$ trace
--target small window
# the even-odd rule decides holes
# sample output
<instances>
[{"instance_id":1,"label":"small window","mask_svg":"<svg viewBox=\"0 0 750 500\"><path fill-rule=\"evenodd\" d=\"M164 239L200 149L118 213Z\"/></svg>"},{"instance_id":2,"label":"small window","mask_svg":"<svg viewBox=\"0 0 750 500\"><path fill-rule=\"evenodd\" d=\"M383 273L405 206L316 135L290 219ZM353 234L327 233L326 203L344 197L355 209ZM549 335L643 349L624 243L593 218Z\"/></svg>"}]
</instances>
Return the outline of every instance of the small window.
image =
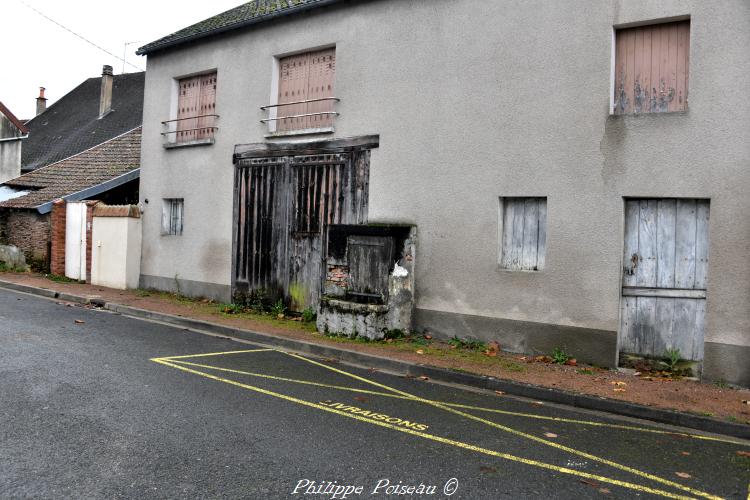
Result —
<instances>
[{"instance_id":1,"label":"small window","mask_svg":"<svg viewBox=\"0 0 750 500\"><path fill-rule=\"evenodd\" d=\"M547 198L528 198L507 197L500 199L500 228L501 242L499 263L502 268L512 270L538 271L544 269L546 246Z\"/></svg>"},{"instance_id":2,"label":"small window","mask_svg":"<svg viewBox=\"0 0 750 500\"><path fill-rule=\"evenodd\" d=\"M175 142L181 143L213 139L216 128L216 98L217 72L180 79L178 83L178 106L176 120L177 121Z\"/></svg>"},{"instance_id":3,"label":"small window","mask_svg":"<svg viewBox=\"0 0 750 500\"><path fill-rule=\"evenodd\" d=\"M276 131L288 131L331 128L335 114L334 108L335 102L334 90L336 66L336 56L335 47L322 50L295 55L279 59L278 95L276 110L276 124Z\"/></svg>"},{"instance_id":4,"label":"small window","mask_svg":"<svg viewBox=\"0 0 750 500\"><path fill-rule=\"evenodd\" d=\"M162 225L162 235L182 235L183 227L184 199L164 199L163 202Z\"/></svg>"},{"instance_id":5,"label":"small window","mask_svg":"<svg viewBox=\"0 0 750 500\"><path fill-rule=\"evenodd\" d=\"M687 109L688 96L690 20L615 30L615 53L613 110L615 114L633 114L683 111Z\"/></svg>"}]
</instances>

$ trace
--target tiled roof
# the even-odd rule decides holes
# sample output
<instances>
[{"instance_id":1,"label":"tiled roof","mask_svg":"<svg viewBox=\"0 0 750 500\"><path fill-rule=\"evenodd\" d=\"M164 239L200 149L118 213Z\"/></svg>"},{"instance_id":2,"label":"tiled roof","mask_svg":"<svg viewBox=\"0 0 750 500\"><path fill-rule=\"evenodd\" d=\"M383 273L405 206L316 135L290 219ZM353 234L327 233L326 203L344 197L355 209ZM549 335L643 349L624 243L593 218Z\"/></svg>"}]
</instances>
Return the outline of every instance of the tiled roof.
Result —
<instances>
[{"instance_id":1,"label":"tiled roof","mask_svg":"<svg viewBox=\"0 0 750 500\"><path fill-rule=\"evenodd\" d=\"M112 104L112 111L99 119L99 108L101 77L88 79L49 107L46 111L26 123L29 130L29 137L24 140L22 151L22 170L27 171L48 165L72 156L120 135L141 125L143 108L144 72L117 75L113 77Z\"/></svg>"},{"instance_id":2,"label":"tiled roof","mask_svg":"<svg viewBox=\"0 0 750 500\"><path fill-rule=\"evenodd\" d=\"M0 203L0 208L18 208L33 209L57 199L95 187L134 171L140 169L141 128L139 127L131 131L72 157L44 167L5 182L4 185L17 189L31 189L29 194Z\"/></svg>"},{"instance_id":3,"label":"tiled roof","mask_svg":"<svg viewBox=\"0 0 750 500\"><path fill-rule=\"evenodd\" d=\"M338 2L339 0L254 0L195 24L146 45L138 49L137 54L142 55L197 39L240 28L283 16L295 14L318 7Z\"/></svg>"}]
</instances>

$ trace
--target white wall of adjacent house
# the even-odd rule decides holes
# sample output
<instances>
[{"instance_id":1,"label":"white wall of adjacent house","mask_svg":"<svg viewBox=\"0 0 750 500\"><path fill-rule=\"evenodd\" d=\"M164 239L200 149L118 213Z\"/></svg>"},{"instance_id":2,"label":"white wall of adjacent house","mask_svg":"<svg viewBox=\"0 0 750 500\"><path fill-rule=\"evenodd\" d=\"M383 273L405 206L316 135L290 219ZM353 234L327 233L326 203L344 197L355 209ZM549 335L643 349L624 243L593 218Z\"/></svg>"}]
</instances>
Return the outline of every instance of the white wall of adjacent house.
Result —
<instances>
[{"instance_id":1,"label":"white wall of adjacent house","mask_svg":"<svg viewBox=\"0 0 750 500\"><path fill-rule=\"evenodd\" d=\"M141 240L141 220L133 217L93 217L92 241L92 251L91 284L120 289L137 288L140 274Z\"/></svg>"},{"instance_id":2,"label":"white wall of adjacent house","mask_svg":"<svg viewBox=\"0 0 750 500\"><path fill-rule=\"evenodd\" d=\"M65 251L65 276L71 279L82 281L87 280L86 271L86 245L87 237L86 216L88 207L85 202L68 202L66 208L66 228Z\"/></svg>"}]
</instances>

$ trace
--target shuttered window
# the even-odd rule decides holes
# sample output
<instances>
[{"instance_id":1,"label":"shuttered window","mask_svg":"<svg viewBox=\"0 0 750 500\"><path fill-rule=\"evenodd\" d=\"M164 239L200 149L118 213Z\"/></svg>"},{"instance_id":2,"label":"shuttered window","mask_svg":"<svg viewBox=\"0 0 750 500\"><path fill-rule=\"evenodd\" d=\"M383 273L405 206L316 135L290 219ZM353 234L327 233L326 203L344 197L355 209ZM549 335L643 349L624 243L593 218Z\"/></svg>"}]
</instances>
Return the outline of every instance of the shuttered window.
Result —
<instances>
[{"instance_id":1,"label":"shuttered window","mask_svg":"<svg viewBox=\"0 0 750 500\"><path fill-rule=\"evenodd\" d=\"M279 71L278 100L277 117L282 119L277 120L277 131L285 131L324 128L331 127L333 123L334 111L334 101L327 98L334 98L335 68L335 48L332 48L286 57L279 60Z\"/></svg>"},{"instance_id":2,"label":"shuttered window","mask_svg":"<svg viewBox=\"0 0 750 500\"><path fill-rule=\"evenodd\" d=\"M182 235L183 227L184 199L163 199L162 226L162 235Z\"/></svg>"},{"instance_id":3,"label":"shuttered window","mask_svg":"<svg viewBox=\"0 0 750 500\"><path fill-rule=\"evenodd\" d=\"M500 266L505 269L516 270L536 271L544 268L546 247L547 203L546 198L507 198L500 198L500 217L501 231Z\"/></svg>"},{"instance_id":4,"label":"shuttered window","mask_svg":"<svg viewBox=\"0 0 750 500\"><path fill-rule=\"evenodd\" d=\"M187 142L205 139L210 139L214 137L216 117L216 96L217 72L180 79L178 83L179 94L178 99L177 125L176 142Z\"/></svg>"},{"instance_id":5,"label":"shuttered window","mask_svg":"<svg viewBox=\"0 0 750 500\"><path fill-rule=\"evenodd\" d=\"M687 109L688 93L690 20L615 30L614 114L622 114L649 113L683 111Z\"/></svg>"}]
</instances>

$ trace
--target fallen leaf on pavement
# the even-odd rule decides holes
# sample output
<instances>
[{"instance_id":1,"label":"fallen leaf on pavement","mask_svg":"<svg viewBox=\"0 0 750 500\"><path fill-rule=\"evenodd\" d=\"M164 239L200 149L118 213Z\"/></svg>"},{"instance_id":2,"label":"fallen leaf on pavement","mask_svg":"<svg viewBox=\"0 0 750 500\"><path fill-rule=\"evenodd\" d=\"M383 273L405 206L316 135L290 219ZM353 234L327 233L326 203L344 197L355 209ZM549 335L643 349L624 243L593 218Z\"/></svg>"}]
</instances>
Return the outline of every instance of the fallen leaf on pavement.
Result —
<instances>
[{"instance_id":1,"label":"fallen leaf on pavement","mask_svg":"<svg viewBox=\"0 0 750 500\"><path fill-rule=\"evenodd\" d=\"M683 451L680 453L684 456L689 456L692 454L689 452Z\"/></svg>"},{"instance_id":2,"label":"fallen leaf on pavement","mask_svg":"<svg viewBox=\"0 0 750 500\"><path fill-rule=\"evenodd\" d=\"M425 376L422 376L418 377L419 379L420 380L426 381L429 380L429 377Z\"/></svg>"},{"instance_id":3,"label":"fallen leaf on pavement","mask_svg":"<svg viewBox=\"0 0 750 500\"><path fill-rule=\"evenodd\" d=\"M505 395L506 393L506 392L498 390L497 390L494 392L498 395Z\"/></svg>"},{"instance_id":4,"label":"fallen leaf on pavement","mask_svg":"<svg viewBox=\"0 0 750 500\"><path fill-rule=\"evenodd\" d=\"M582 480L584 479L578 481L582 483L591 486L595 488L599 488L600 484L594 481Z\"/></svg>"},{"instance_id":5,"label":"fallen leaf on pavement","mask_svg":"<svg viewBox=\"0 0 750 500\"><path fill-rule=\"evenodd\" d=\"M497 471L497 469L493 467L484 466L480 466L480 471L486 473L496 473Z\"/></svg>"},{"instance_id":6,"label":"fallen leaf on pavement","mask_svg":"<svg viewBox=\"0 0 750 500\"><path fill-rule=\"evenodd\" d=\"M687 479L692 477L690 474L682 472L675 472L675 475L684 479Z\"/></svg>"},{"instance_id":7,"label":"fallen leaf on pavement","mask_svg":"<svg viewBox=\"0 0 750 500\"><path fill-rule=\"evenodd\" d=\"M532 405L537 406L543 406L544 404L545 403L538 401L536 401L532 403Z\"/></svg>"},{"instance_id":8,"label":"fallen leaf on pavement","mask_svg":"<svg viewBox=\"0 0 750 500\"><path fill-rule=\"evenodd\" d=\"M544 434L544 435L549 438L557 438L558 436L559 435L549 432L548 432Z\"/></svg>"},{"instance_id":9,"label":"fallen leaf on pavement","mask_svg":"<svg viewBox=\"0 0 750 500\"><path fill-rule=\"evenodd\" d=\"M86 321L76 319L75 321L74 319L74 323L77 324L84 324L85 322Z\"/></svg>"},{"instance_id":10,"label":"fallen leaf on pavement","mask_svg":"<svg viewBox=\"0 0 750 500\"><path fill-rule=\"evenodd\" d=\"M607 488L601 488L600 487L599 492L605 494L610 494L611 492L612 491Z\"/></svg>"},{"instance_id":11,"label":"fallen leaf on pavement","mask_svg":"<svg viewBox=\"0 0 750 500\"><path fill-rule=\"evenodd\" d=\"M370 400L366 397L362 396L355 396L354 399L359 402L365 403L369 401Z\"/></svg>"}]
</instances>

